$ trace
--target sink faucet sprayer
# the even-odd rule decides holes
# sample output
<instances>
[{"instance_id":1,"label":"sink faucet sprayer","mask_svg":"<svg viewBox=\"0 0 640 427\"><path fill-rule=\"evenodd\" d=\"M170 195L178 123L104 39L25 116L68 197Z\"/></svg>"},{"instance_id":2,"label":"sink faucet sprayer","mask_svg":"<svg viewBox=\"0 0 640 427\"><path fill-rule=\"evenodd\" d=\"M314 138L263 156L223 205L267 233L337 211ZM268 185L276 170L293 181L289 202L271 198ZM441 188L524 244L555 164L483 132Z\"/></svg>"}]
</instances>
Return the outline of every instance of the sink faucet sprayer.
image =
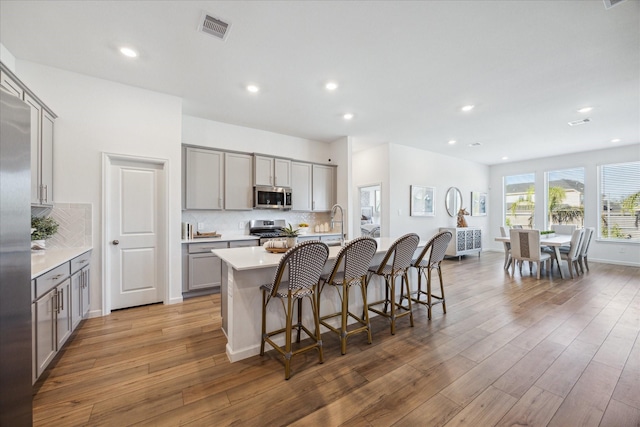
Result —
<instances>
[{"instance_id":1,"label":"sink faucet sprayer","mask_svg":"<svg viewBox=\"0 0 640 427\"><path fill-rule=\"evenodd\" d=\"M345 242L344 233L344 213L343 209L340 204L336 204L332 207L331 212L331 228L333 229L335 223L339 223L341 227L340 240L341 247L342 245L343 247ZM340 220L338 221L335 220L335 215L338 209L340 210Z\"/></svg>"}]
</instances>

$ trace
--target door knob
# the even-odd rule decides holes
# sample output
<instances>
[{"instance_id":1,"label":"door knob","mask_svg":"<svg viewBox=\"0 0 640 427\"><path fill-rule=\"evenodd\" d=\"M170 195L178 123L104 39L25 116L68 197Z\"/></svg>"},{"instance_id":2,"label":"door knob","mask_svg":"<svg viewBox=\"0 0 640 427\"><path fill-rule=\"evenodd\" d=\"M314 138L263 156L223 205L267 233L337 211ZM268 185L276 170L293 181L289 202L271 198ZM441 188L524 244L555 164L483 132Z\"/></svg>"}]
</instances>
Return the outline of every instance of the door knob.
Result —
<instances>
[{"instance_id":1,"label":"door knob","mask_svg":"<svg viewBox=\"0 0 640 427\"><path fill-rule=\"evenodd\" d=\"M113 245L118 245L119 244L119 240L113 240Z\"/></svg>"}]
</instances>

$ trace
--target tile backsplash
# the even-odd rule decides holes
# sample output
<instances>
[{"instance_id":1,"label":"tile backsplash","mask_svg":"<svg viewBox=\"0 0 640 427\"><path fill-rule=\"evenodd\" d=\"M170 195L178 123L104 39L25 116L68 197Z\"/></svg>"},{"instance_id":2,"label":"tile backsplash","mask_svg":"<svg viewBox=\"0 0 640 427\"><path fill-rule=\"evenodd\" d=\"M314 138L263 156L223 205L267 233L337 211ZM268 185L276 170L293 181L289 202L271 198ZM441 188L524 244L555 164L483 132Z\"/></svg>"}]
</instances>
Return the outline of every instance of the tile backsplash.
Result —
<instances>
[{"instance_id":1,"label":"tile backsplash","mask_svg":"<svg viewBox=\"0 0 640 427\"><path fill-rule=\"evenodd\" d=\"M92 246L92 205L87 203L54 203L54 206L50 214L59 224L58 232L47 241L47 247L54 248L66 248L88 246Z\"/></svg>"},{"instance_id":2,"label":"tile backsplash","mask_svg":"<svg viewBox=\"0 0 640 427\"><path fill-rule=\"evenodd\" d=\"M300 223L309 223L311 230L317 224L323 224L330 221L330 214L326 212L321 213L281 211L264 209L266 210L234 211L182 211L182 222L192 223L196 231L209 232L215 231L221 234L249 234L249 220L266 220L283 219L294 226ZM203 223L203 230L197 230L197 223Z\"/></svg>"}]
</instances>

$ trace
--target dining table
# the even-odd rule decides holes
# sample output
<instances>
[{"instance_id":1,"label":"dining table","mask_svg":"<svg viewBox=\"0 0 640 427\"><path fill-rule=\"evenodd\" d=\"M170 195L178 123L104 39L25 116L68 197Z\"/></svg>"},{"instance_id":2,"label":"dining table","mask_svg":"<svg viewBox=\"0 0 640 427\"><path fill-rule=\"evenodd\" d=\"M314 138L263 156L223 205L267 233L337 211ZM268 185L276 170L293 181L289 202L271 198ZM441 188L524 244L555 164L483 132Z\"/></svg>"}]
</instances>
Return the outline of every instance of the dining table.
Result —
<instances>
[{"instance_id":1,"label":"dining table","mask_svg":"<svg viewBox=\"0 0 640 427\"><path fill-rule=\"evenodd\" d=\"M555 234L554 236L548 237L544 235L540 235L540 247L549 247L553 248L557 260L561 260L560 250L559 250L561 246L570 246L572 236L563 234ZM504 237L496 237L494 241L506 243L510 243L510 236ZM561 267L559 265L560 274L561 278L565 280L565 276Z\"/></svg>"}]
</instances>

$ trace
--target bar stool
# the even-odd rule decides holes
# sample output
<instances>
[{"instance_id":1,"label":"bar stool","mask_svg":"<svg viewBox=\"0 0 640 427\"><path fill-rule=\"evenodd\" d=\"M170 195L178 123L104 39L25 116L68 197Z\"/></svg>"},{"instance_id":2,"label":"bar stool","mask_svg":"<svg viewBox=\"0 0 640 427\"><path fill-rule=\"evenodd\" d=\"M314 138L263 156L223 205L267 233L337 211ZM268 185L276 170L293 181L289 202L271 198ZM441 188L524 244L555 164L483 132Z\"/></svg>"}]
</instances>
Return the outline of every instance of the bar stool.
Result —
<instances>
[{"instance_id":1,"label":"bar stool","mask_svg":"<svg viewBox=\"0 0 640 427\"><path fill-rule=\"evenodd\" d=\"M401 305L402 297L397 303L395 293L395 279L401 277L401 290L404 291L404 285L408 296L410 291L407 270L410 268L414 253L419 242L419 236L414 233L410 233L398 238L390 247L386 253L384 259L378 267L369 268L367 283L367 290L371 283L371 278L376 275L384 278L385 282L385 299L368 304L364 307L377 314L389 318L391 323L391 334L395 335L395 327L396 319L408 315L410 318L410 323L412 327L414 326L411 304L411 298L407 299L408 306ZM382 304L384 305L382 310L374 307ZM406 310L400 314L396 313L397 309ZM388 306L390 306L390 313L387 313Z\"/></svg>"},{"instance_id":2,"label":"bar stool","mask_svg":"<svg viewBox=\"0 0 640 427\"><path fill-rule=\"evenodd\" d=\"M273 282L260 287L263 295L262 302L262 335L260 355L264 355L265 342L270 344L275 350L283 356L285 368L285 379L290 379L290 363L293 356L316 348L319 353L319 363L323 363L322 341L320 336L319 317L315 295L316 288L329 254L329 249L327 245L319 241L307 241L296 245L285 253L279 262ZM266 312L268 304L275 298L279 299L282 304L285 316L285 327L270 332L266 332ZM307 297L312 305L315 333L311 332L302 322L302 299ZM294 327L297 331L296 343L300 343L300 331L304 331L314 342L310 345L292 351L292 333ZM271 338L272 336L286 333L284 349L277 345ZM298 320L296 325L292 325L294 308L297 301Z\"/></svg>"},{"instance_id":3,"label":"bar stool","mask_svg":"<svg viewBox=\"0 0 640 427\"><path fill-rule=\"evenodd\" d=\"M341 312L320 316L319 323L340 336L342 355L346 354L346 345L347 337L353 334L361 332L367 332L369 345L372 341L368 310L364 310L363 319L349 310L349 291L352 286L360 286L364 307L367 307L366 290L366 274L377 249L377 242L371 237L361 237L353 240L343 247L338 254L330 274L321 275L317 297L318 301L317 306L320 313L320 302L325 286L330 285L337 291L342 303ZM347 327L347 321L350 316L359 323L358 327L349 331ZM341 325L337 328L326 321L339 315L341 319Z\"/></svg>"},{"instance_id":4,"label":"bar stool","mask_svg":"<svg viewBox=\"0 0 640 427\"><path fill-rule=\"evenodd\" d=\"M412 266L418 270L418 290L411 295L411 300L426 306L428 311L428 319L431 319L432 311L432 306L439 303L442 303L444 313L446 314L446 305L444 295L442 272L440 267L441 263L444 258L447 247L452 238L452 233L448 231L444 231L437 234L429 241L416 260L412 261ZM437 270L439 278L441 291L440 296L432 295L431 288L431 276L432 270ZM426 291L422 290L422 278L424 275L426 279ZM420 299L423 294L427 297L426 301ZM436 299L435 303L432 299Z\"/></svg>"}]
</instances>

